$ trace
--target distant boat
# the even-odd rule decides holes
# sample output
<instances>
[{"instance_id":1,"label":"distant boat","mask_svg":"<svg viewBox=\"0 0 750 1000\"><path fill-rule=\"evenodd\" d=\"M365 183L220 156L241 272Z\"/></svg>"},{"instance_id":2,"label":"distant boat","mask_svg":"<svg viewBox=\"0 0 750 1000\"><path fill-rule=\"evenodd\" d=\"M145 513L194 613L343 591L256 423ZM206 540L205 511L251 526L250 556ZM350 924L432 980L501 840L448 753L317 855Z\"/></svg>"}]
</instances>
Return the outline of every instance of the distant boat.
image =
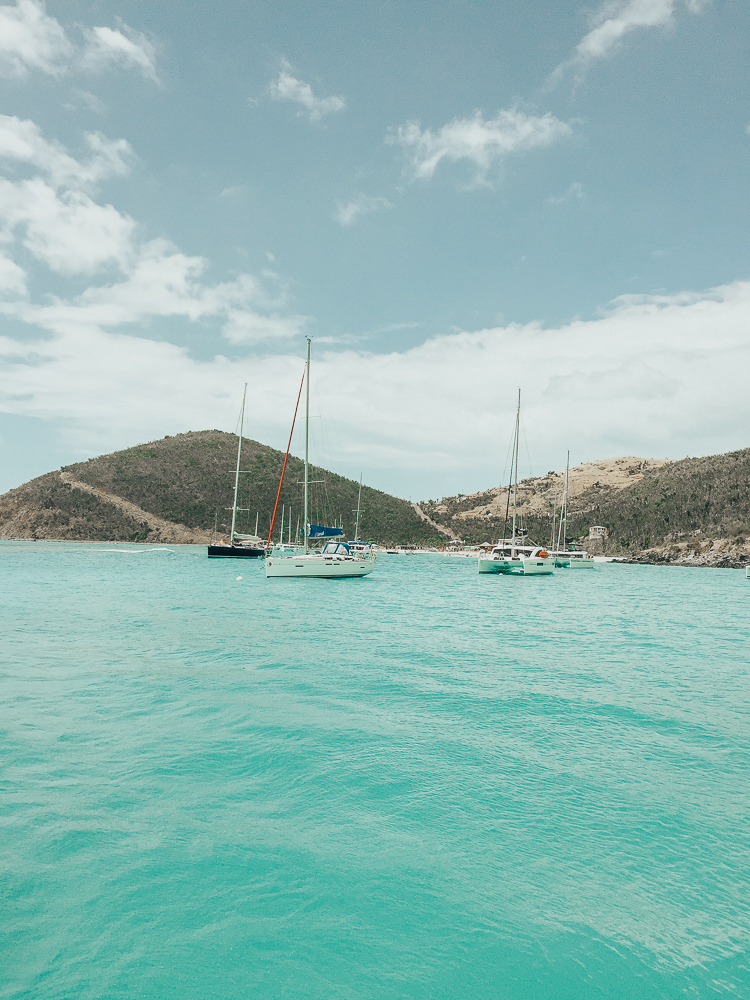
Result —
<instances>
[{"instance_id":1,"label":"distant boat","mask_svg":"<svg viewBox=\"0 0 750 1000\"><path fill-rule=\"evenodd\" d=\"M555 559L555 565L558 565L558 560L568 568L593 568L596 564L596 560L583 550L558 550L549 554Z\"/></svg>"},{"instance_id":2,"label":"distant boat","mask_svg":"<svg viewBox=\"0 0 750 1000\"><path fill-rule=\"evenodd\" d=\"M230 537L230 543L219 542L209 545L207 552L209 558L259 558L265 554L265 547L263 541L258 535L242 534L236 531L236 516L239 509L237 505L242 443L244 428L244 418L247 384L245 383L242 404L237 459Z\"/></svg>"},{"instance_id":3,"label":"distant boat","mask_svg":"<svg viewBox=\"0 0 750 1000\"><path fill-rule=\"evenodd\" d=\"M350 546L336 537L342 534L342 529L309 524L309 410L310 388L310 355L311 341L308 337L305 376L306 402L304 485L304 538L303 553L284 556L269 551L265 557L266 578L347 578L360 577L371 573L375 567L376 558L371 546L365 551ZM310 537L327 539L322 550L311 552L309 548Z\"/></svg>"},{"instance_id":4,"label":"distant boat","mask_svg":"<svg viewBox=\"0 0 750 1000\"><path fill-rule=\"evenodd\" d=\"M510 539L501 539L488 555L480 556L478 562L478 573L495 573L515 575L551 575L554 571L554 562L546 549L529 544L524 530L521 534L517 529L518 452L520 421L520 390L519 388L513 452L513 507L512 534Z\"/></svg>"},{"instance_id":5,"label":"distant boat","mask_svg":"<svg viewBox=\"0 0 750 1000\"><path fill-rule=\"evenodd\" d=\"M547 550L530 545L519 545L517 538L515 545L512 539L502 539L491 551L488 555L481 556L478 561L478 573L492 573L526 575L551 575L554 570L554 564Z\"/></svg>"},{"instance_id":6,"label":"distant boat","mask_svg":"<svg viewBox=\"0 0 750 1000\"><path fill-rule=\"evenodd\" d=\"M580 550L561 548L561 538L564 547L567 539L567 517L569 486L569 452L568 452L563 494L563 499L558 528L557 547L549 552L553 559L555 567L566 568L591 568L595 566L595 561L586 551ZM553 536L554 534L554 513L553 515Z\"/></svg>"}]
</instances>

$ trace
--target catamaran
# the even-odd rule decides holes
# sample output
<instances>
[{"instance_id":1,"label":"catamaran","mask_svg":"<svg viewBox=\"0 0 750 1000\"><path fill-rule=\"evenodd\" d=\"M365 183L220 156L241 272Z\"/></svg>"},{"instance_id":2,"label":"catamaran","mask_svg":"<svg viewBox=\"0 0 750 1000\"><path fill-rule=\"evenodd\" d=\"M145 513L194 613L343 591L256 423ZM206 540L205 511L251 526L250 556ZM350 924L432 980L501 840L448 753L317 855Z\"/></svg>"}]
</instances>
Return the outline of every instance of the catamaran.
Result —
<instances>
[{"instance_id":1,"label":"catamaran","mask_svg":"<svg viewBox=\"0 0 750 1000\"><path fill-rule=\"evenodd\" d=\"M478 562L478 572L524 575L548 575L554 573L554 562L544 548L524 543L526 540L525 531L522 535L517 528L518 453L520 421L520 390L519 388L513 452L513 509L512 530L511 539L502 538L488 555L480 556Z\"/></svg>"},{"instance_id":2,"label":"catamaran","mask_svg":"<svg viewBox=\"0 0 750 1000\"><path fill-rule=\"evenodd\" d=\"M209 558L255 558L262 557L265 553L264 541L257 535L257 516L256 518L256 534L242 534L236 531L237 512L248 512L237 507L244 422L247 385L245 382L241 412L235 480L230 539L228 544L222 542L210 544L207 553Z\"/></svg>"},{"instance_id":3,"label":"catamaran","mask_svg":"<svg viewBox=\"0 0 750 1000\"><path fill-rule=\"evenodd\" d=\"M339 538L343 529L309 524L309 427L310 369L311 340L307 337L307 357L305 371L306 409L305 430L304 495L304 520L303 553L284 556L269 551L265 557L266 578L349 578L365 576L374 570L376 559L374 551L358 551ZM310 551L310 538L326 538L322 550Z\"/></svg>"},{"instance_id":4,"label":"catamaran","mask_svg":"<svg viewBox=\"0 0 750 1000\"><path fill-rule=\"evenodd\" d=\"M550 555L553 559L555 567L572 568L590 568L596 565L595 560L584 550L569 549L565 547L567 543L567 522L569 487L569 452L568 450L564 485L562 507L561 507L556 548L550 551ZM554 533L554 513L553 515L553 535Z\"/></svg>"}]
</instances>

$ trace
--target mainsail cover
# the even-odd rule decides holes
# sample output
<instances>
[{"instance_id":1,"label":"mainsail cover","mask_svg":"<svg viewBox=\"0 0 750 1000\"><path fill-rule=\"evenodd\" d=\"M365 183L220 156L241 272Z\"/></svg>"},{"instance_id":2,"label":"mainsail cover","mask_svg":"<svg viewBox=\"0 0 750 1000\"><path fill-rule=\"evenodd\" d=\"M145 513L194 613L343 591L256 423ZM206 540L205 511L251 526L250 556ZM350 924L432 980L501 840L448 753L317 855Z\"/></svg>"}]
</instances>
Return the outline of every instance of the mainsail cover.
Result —
<instances>
[{"instance_id":1,"label":"mainsail cover","mask_svg":"<svg viewBox=\"0 0 750 1000\"><path fill-rule=\"evenodd\" d=\"M308 538L325 538L338 536L343 534L343 530L340 528L310 524Z\"/></svg>"}]
</instances>

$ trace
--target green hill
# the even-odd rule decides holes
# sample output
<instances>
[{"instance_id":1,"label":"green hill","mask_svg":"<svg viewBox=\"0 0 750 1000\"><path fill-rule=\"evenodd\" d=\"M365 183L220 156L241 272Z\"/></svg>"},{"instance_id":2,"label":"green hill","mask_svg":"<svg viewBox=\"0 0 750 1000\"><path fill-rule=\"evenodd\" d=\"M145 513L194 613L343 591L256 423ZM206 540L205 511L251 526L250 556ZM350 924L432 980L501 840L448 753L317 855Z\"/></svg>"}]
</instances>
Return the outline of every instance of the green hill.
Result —
<instances>
[{"instance_id":1,"label":"green hill","mask_svg":"<svg viewBox=\"0 0 750 1000\"><path fill-rule=\"evenodd\" d=\"M216 525L220 536L228 537L238 437L215 430L177 435L79 463L44 475L0 497L0 538L30 538L207 543ZM739 566L750 560L750 449L665 464L627 458L571 468L571 481L582 482L569 504L568 540L588 547L588 528L596 523L610 529L605 552L639 560ZM363 485L361 536L385 544L443 545L446 540L405 501ZM259 533L266 537L284 454L250 439L243 444L238 531L253 533L257 514ZM435 523L470 542L495 541L502 533L507 494L495 489L420 505ZM310 515L312 523L343 524L346 536L353 536L359 483L318 467L312 467ZM553 496L560 497L560 472L519 483L524 522L532 538L546 544L550 537ZM280 501L285 507L285 537L291 512L292 538L303 518L303 461L290 456ZM280 512L273 536L278 539ZM600 542L592 550L603 551Z\"/></svg>"},{"instance_id":2,"label":"green hill","mask_svg":"<svg viewBox=\"0 0 750 1000\"><path fill-rule=\"evenodd\" d=\"M568 541L598 553L623 556L641 561L740 566L750 562L750 448L729 453L668 463L649 463L639 459L641 466L628 466L628 458L600 464L623 465L618 482L603 475L569 500ZM421 505L435 522L450 528L466 540L475 543L496 539L503 535L507 493L496 488L468 496L461 495ZM545 545L550 541L554 497L560 504L562 473L549 474L519 483L519 503L522 503L523 523L532 538ZM606 543L588 543L588 532L591 525L603 525L610 531ZM571 468L571 477L585 467ZM624 474L629 474L632 482L624 483Z\"/></svg>"},{"instance_id":3,"label":"green hill","mask_svg":"<svg viewBox=\"0 0 750 1000\"><path fill-rule=\"evenodd\" d=\"M625 553L635 553L645 549L681 542L688 537L696 544L703 539L741 539L743 543L750 534L750 448L725 454L681 460L646 473L641 481L626 490L591 490L583 494L569 522L569 533L582 536L590 524L602 524L610 529L609 545Z\"/></svg>"},{"instance_id":4,"label":"green hill","mask_svg":"<svg viewBox=\"0 0 750 1000\"><path fill-rule=\"evenodd\" d=\"M61 472L46 474L0 497L0 538L59 538L73 540L189 541L206 542L217 525L220 535L229 531L237 450L237 436L215 430L176 435L65 467ZM239 516L238 531L254 532L257 513L260 535L267 535L283 461L283 453L252 440L243 441L241 486L238 505L247 511ZM360 536L385 544L443 544L444 538L418 516L410 503L363 485ZM322 481L311 487L310 515L312 523L343 523L346 537L353 536L359 483L318 467L311 467L310 479ZM304 462L290 455L280 501L292 515L292 538L302 518ZM281 511L279 507L274 534L278 538Z\"/></svg>"}]
</instances>

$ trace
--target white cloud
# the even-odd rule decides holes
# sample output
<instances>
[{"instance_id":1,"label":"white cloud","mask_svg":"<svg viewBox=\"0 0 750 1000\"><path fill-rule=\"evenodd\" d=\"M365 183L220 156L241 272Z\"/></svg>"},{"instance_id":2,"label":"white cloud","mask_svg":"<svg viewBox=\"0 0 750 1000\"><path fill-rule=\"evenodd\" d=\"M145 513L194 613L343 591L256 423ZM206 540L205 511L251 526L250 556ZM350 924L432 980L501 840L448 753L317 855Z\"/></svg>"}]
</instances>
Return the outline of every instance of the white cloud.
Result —
<instances>
[{"instance_id":1,"label":"white cloud","mask_svg":"<svg viewBox=\"0 0 750 1000\"><path fill-rule=\"evenodd\" d=\"M573 56L559 67L553 75L553 79L558 78L571 66L580 70L588 64L609 55L626 35L636 30L666 26L672 23L676 8L683 5L677 0L607 0L594 15L592 28L577 45ZM707 6L710 0L682 0L688 12L698 13Z\"/></svg>"},{"instance_id":2,"label":"white cloud","mask_svg":"<svg viewBox=\"0 0 750 1000\"><path fill-rule=\"evenodd\" d=\"M26 287L26 279L24 270L12 260L4 255L0 254L0 294L7 295L25 295L27 290Z\"/></svg>"},{"instance_id":3,"label":"white cloud","mask_svg":"<svg viewBox=\"0 0 750 1000\"><path fill-rule=\"evenodd\" d=\"M231 199L243 195L249 191L248 185L242 184L238 184L223 188L219 194L219 198L227 198Z\"/></svg>"},{"instance_id":4,"label":"white cloud","mask_svg":"<svg viewBox=\"0 0 750 1000\"><path fill-rule=\"evenodd\" d=\"M516 384L522 385L522 418L536 471L561 466L568 446L574 461L629 454L669 458L746 446L750 412L745 373L750 369L750 282L738 282L702 294L621 298L601 318L544 329L537 324L515 325L435 337L408 351L380 354L354 350L328 352L314 348L313 391L324 404L328 439L341 443L327 461L352 475L364 466L370 482L405 495L436 495L498 484L513 420ZM29 343L7 337L0 342L0 407L6 412L67 421L77 446L93 451L122 446L174 431L234 425L237 394L252 371L252 435L273 444L283 444L301 372L302 347L254 358L195 360L180 346L107 328L135 315L134 298L145 308L198 316L224 308L230 297L253 296L252 286L239 283L207 290L199 282L200 263L158 250L139 280L36 311L13 306L13 315L41 326L47 334Z\"/></svg>"},{"instance_id":5,"label":"white cloud","mask_svg":"<svg viewBox=\"0 0 750 1000\"><path fill-rule=\"evenodd\" d=\"M222 329L223 336L232 344L255 344L266 341L282 341L291 339L300 335L307 319L301 316L281 316L277 315L263 316L253 312L230 310L228 321Z\"/></svg>"},{"instance_id":6,"label":"white cloud","mask_svg":"<svg viewBox=\"0 0 750 1000\"><path fill-rule=\"evenodd\" d=\"M549 196L546 201L551 204L561 204L575 200L579 200L584 197L583 185L579 182L573 182L564 194L559 196Z\"/></svg>"},{"instance_id":7,"label":"white cloud","mask_svg":"<svg viewBox=\"0 0 750 1000\"><path fill-rule=\"evenodd\" d=\"M454 119L435 132L428 129L422 130L419 122L412 121L400 126L395 135L388 136L386 141L400 144L409 158L413 175L417 178L431 178L442 159L454 162L465 160L477 166L477 180L483 180L493 162L508 155L548 145L571 134L571 127L549 113L541 116L530 115L514 108L499 111L494 119L485 120L478 109L471 118Z\"/></svg>"},{"instance_id":8,"label":"white cloud","mask_svg":"<svg viewBox=\"0 0 750 1000\"><path fill-rule=\"evenodd\" d=\"M576 56L581 62L602 58L628 33L636 29L661 26L669 23L672 19L676 0L625 0L615 5L609 3L600 9L594 27L579 43L576 49Z\"/></svg>"},{"instance_id":9,"label":"white cloud","mask_svg":"<svg viewBox=\"0 0 750 1000\"><path fill-rule=\"evenodd\" d=\"M115 65L139 70L144 77L158 83L159 79L156 70L156 53L154 45L142 34L121 23L120 30L100 26L85 30L86 45L81 58L81 64L84 69L94 71L101 71Z\"/></svg>"},{"instance_id":10,"label":"white cloud","mask_svg":"<svg viewBox=\"0 0 750 1000\"><path fill-rule=\"evenodd\" d=\"M118 30L103 26L83 28L84 46L77 46L71 41L62 25L47 13L43 0L17 0L15 5L0 5L0 75L21 77L34 70L55 76L61 76L77 69L93 72L103 71L117 65L139 70L143 76L158 83L155 46L145 36L120 22Z\"/></svg>"},{"instance_id":11,"label":"white cloud","mask_svg":"<svg viewBox=\"0 0 750 1000\"><path fill-rule=\"evenodd\" d=\"M138 324L145 326L158 317L180 317L191 323L210 319L230 344L245 344L284 340L298 335L306 318L283 315L287 295L284 282L275 272L265 271L260 278L244 273L230 281L212 285L204 284L205 259L184 255L165 240L138 241L135 221L112 206L99 204L94 198L96 182L127 170L134 157L128 143L113 142L98 134L87 135L88 156L79 162L58 143L47 141L34 123L0 115L0 161L37 174L17 181L0 177L0 238L9 254L20 244L38 261L64 276L91 276L105 268L118 272L107 284L93 284L74 297L48 297L48 302L5 301L4 314L50 333L61 343L90 343L97 333ZM9 256L0 258L0 293L24 295L26 274Z\"/></svg>"},{"instance_id":12,"label":"white cloud","mask_svg":"<svg viewBox=\"0 0 750 1000\"><path fill-rule=\"evenodd\" d=\"M35 167L45 173L54 187L68 186L89 187L111 176L123 176L128 173L134 159L133 151L126 140L109 140L99 133L86 134L85 139L90 155L83 161L77 160L68 153L61 144L44 139L38 126L30 120L22 120L13 116L0 115L0 160Z\"/></svg>"},{"instance_id":13,"label":"white cloud","mask_svg":"<svg viewBox=\"0 0 750 1000\"><path fill-rule=\"evenodd\" d=\"M346 106L345 101L342 97L334 96L323 98L316 97L310 85L294 77L291 72L292 67L286 60L282 60L281 68L278 78L272 82L269 89L272 97L277 100L287 100L300 104L308 113L311 121L320 120L324 115L343 110Z\"/></svg>"},{"instance_id":14,"label":"white cloud","mask_svg":"<svg viewBox=\"0 0 750 1000\"><path fill-rule=\"evenodd\" d=\"M73 111L83 108L100 115L105 113L107 109L106 105L95 95L88 91L79 89L74 89L70 99L63 104L66 110Z\"/></svg>"},{"instance_id":15,"label":"white cloud","mask_svg":"<svg viewBox=\"0 0 750 1000\"><path fill-rule=\"evenodd\" d=\"M47 15L44 3L33 0L17 0L16 6L0 5L0 71L3 75L19 77L25 76L29 70L37 70L50 75L60 75L64 73L74 52L74 48L62 27L56 19Z\"/></svg>"},{"instance_id":16,"label":"white cloud","mask_svg":"<svg viewBox=\"0 0 750 1000\"><path fill-rule=\"evenodd\" d=\"M201 281L207 262L201 257L191 257L181 253L165 240L156 239L133 249L134 257L123 280L100 286L91 286L79 296L69 300L57 299L50 305L24 307L18 315L52 332L61 334L98 327L109 328L145 322L154 317L183 317L193 322L210 317L226 317L240 327L242 313L252 305L264 307L270 298L259 280L246 273L233 280L208 287Z\"/></svg>"},{"instance_id":17,"label":"white cloud","mask_svg":"<svg viewBox=\"0 0 750 1000\"><path fill-rule=\"evenodd\" d=\"M0 178L0 220L7 235L19 228L24 231L23 244L34 256L58 273L66 275L91 274L104 265L114 263L124 269L130 254L134 221L122 215L111 205L99 205L81 191L68 191L60 194L39 177L14 184Z\"/></svg>"},{"instance_id":18,"label":"white cloud","mask_svg":"<svg viewBox=\"0 0 750 1000\"><path fill-rule=\"evenodd\" d=\"M334 217L339 224L346 227L352 224L358 218L363 215L378 211L393 208L392 203L383 197L375 197L360 195L346 203L338 202Z\"/></svg>"},{"instance_id":19,"label":"white cloud","mask_svg":"<svg viewBox=\"0 0 750 1000\"><path fill-rule=\"evenodd\" d=\"M4 240L10 241L20 232L23 245L37 258L58 273L66 275L90 274L102 267L114 264L124 270L133 253L132 238L135 226L133 220L117 211L112 205L99 205L90 194L99 182L111 176L121 176L127 173L134 158L131 147L123 140L112 141L98 133L88 134L85 138L88 154L83 160L74 159L60 144L46 140L35 123L8 116L0 116L0 161L15 167L36 169L42 175L20 180L0 179L0 232Z\"/></svg>"}]
</instances>

